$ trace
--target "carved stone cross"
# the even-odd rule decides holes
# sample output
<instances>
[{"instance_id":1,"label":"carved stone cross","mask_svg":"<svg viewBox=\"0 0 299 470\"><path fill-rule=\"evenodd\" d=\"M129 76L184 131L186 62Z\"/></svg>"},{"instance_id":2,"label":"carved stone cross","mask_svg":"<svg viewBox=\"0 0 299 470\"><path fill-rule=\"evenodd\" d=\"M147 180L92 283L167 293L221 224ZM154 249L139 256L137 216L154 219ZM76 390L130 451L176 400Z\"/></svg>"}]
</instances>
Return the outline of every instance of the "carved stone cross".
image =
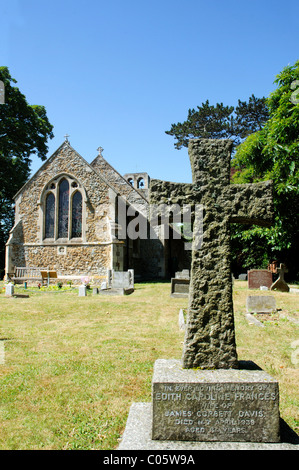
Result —
<instances>
[{"instance_id":1,"label":"carved stone cross","mask_svg":"<svg viewBox=\"0 0 299 470\"><path fill-rule=\"evenodd\" d=\"M193 242L188 314L182 361L184 368L215 368L219 369L238 368L235 338L232 293L232 281L230 265L230 222L247 223L271 226L273 214L272 201L272 182L264 182L252 184L230 184L230 165L232 142L228 140L195 139L189 141L189 154L192 170L193 184L181 184L155 180L151 180L150 193L150 203L163 204L171 202L177 204L203 205L203 211L201 211L203 232L202 244L198 250ZM199 214L195 212L195 228L199 223Z\"/></svg>"},{"instance_id":2,"label":"carved stone cross","mask_svg":"<svg viewBox=\"0 0 299 470\"><path fill-rule=\"evenodd\" d=\"M285 264L281 263L279 268L277 268L277 271L279 275L279 278L271 285L270 289L273 290L278 290L284 292L289 292L289 287L284 278L284 274L287 273L288 273L288 269L286 268Z\"/></svg>"}]
</instances>

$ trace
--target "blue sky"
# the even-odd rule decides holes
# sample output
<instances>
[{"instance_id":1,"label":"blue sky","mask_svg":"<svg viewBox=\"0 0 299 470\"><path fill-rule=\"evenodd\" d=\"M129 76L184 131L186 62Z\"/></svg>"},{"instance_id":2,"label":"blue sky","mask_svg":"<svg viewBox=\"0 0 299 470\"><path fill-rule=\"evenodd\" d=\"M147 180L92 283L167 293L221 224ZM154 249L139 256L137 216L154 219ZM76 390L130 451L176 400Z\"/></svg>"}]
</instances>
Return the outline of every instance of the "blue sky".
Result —
<instances>
[{"instance_id":1,"label":"blue sky","mask_svg":"<svg viewBox=\"0 0 299 470\"><path fill-rule=\"evenodd\" d=\"M63 141L67 132L72 146L89 162L96 158L98 146L104 147L103 156L122 174L129 172L148 172L151 177L181 182L191 182L191 174L187 149L178 150L174 149L174 138L165 134L172 124L185 121L189 108L196 108L208 99L212 105L222 101L225 105L237 105L238 99L247 100L252 93L258 97L267 96L275 87L273 82L277 74L286 66L298 60L299 32L299 2L291 0L237 0L183 0L153 0L149 1L121 0L50 0L0 0L1 30L0 65L6 65L30 104L45 105L50 122L53 124L55 137L49 142L49 157ZM32 167L34 171L41 165L36 156Z\"/></svg>"}]
</instances>

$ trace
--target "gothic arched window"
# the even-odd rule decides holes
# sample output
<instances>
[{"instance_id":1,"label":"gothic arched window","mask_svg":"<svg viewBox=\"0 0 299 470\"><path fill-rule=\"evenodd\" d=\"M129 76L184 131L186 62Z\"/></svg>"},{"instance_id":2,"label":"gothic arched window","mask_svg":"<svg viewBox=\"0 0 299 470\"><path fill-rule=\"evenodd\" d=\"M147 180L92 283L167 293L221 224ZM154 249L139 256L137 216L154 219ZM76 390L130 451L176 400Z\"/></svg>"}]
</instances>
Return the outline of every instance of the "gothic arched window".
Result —
<instances>
[{"instance_id":1,"label":"gothic arched window","mask_svg":"<svg viewBox=\"0 0 299 470\"><path fill-rule=\"evenodd\" d=\"M84 189L77 180L71 176L65 175L61 175L48 183L41 199L44 216L43 233L43 238L50 242L58 242L62 239L72 240L73 239L85 239L84 230L84 216L85 212L83 203L86 199L86 194Z\"/></svg>"},{"instance_id":2,"label":"gothic arched window","mask_svg":"<svg viewBox=\"0 0 299 470\"><path fill-rule=\"evenodd\" d=\"M82 196L80 192L76 191L72 199L72 238L80 238L82 235Z\"/></svg>"},{"instance_id":3,"label":"gothic arched window","mask_svg":"<svg viewBox=\"0 0 299 470\"><path fill-rule=\"evenodd\" d=\"M54 238L55 234L55 197L53 193L52 192L47 195L46 199L45 214L45 238Z\"/></svg>"}]
</instances>

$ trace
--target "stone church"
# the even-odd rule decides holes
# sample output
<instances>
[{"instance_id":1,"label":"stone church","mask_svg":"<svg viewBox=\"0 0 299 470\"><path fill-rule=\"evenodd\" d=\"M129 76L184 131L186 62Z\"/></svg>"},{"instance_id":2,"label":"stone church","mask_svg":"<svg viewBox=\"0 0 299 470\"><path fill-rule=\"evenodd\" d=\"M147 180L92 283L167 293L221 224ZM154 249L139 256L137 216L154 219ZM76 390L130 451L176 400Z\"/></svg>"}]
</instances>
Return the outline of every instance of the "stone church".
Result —
<instances>
[{"instance_id":1,"label":"stone church","mask_svg":"<svg viewBox=\"0 0 299 470\"><path fill-rule=\"evenodd\" d=\"M161 234L161 226L151 227L155 232L155 236L139 236L129 237L126 229L128 224L136 222L140 216L149 223L149 209L148 194L150 178L146 173L120 175L103 157L101 147L97 157L89 164L70 144L67 139L15 195L15 223L6 246L6 277L10 277L17 267L37 267L56 271L59 278L76 280L84 276L105 278L108 269L119 271L134 269L135 280L146 280L172 277L175 271L188 267L188 253L184 253L183 240L164 240ZM126 208L125 228L120 226L120 218L124 215L119 213L120 199Z\"/></svg>"}]
</instances>

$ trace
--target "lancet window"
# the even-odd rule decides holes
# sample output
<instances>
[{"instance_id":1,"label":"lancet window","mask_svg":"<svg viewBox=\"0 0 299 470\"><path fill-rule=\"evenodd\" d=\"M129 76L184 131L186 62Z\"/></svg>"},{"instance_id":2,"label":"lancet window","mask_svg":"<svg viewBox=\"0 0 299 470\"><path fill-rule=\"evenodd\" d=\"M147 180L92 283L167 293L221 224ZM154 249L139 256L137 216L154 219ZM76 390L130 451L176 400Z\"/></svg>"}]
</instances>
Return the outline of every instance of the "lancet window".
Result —
<instances>
[{"instance_id":1,"label":"lancet window","mask_svg":"<svg viewBox=\"0 0 299 470\"><path fill-rule=\"evenodd\" d=\"M77 239L82 239L83 233L83 191L78 182L73 178L67 175L64 175L52 181L48 184L44 193L44 233L43 238L49 241Z\"/></svg>"}]
</instances>

